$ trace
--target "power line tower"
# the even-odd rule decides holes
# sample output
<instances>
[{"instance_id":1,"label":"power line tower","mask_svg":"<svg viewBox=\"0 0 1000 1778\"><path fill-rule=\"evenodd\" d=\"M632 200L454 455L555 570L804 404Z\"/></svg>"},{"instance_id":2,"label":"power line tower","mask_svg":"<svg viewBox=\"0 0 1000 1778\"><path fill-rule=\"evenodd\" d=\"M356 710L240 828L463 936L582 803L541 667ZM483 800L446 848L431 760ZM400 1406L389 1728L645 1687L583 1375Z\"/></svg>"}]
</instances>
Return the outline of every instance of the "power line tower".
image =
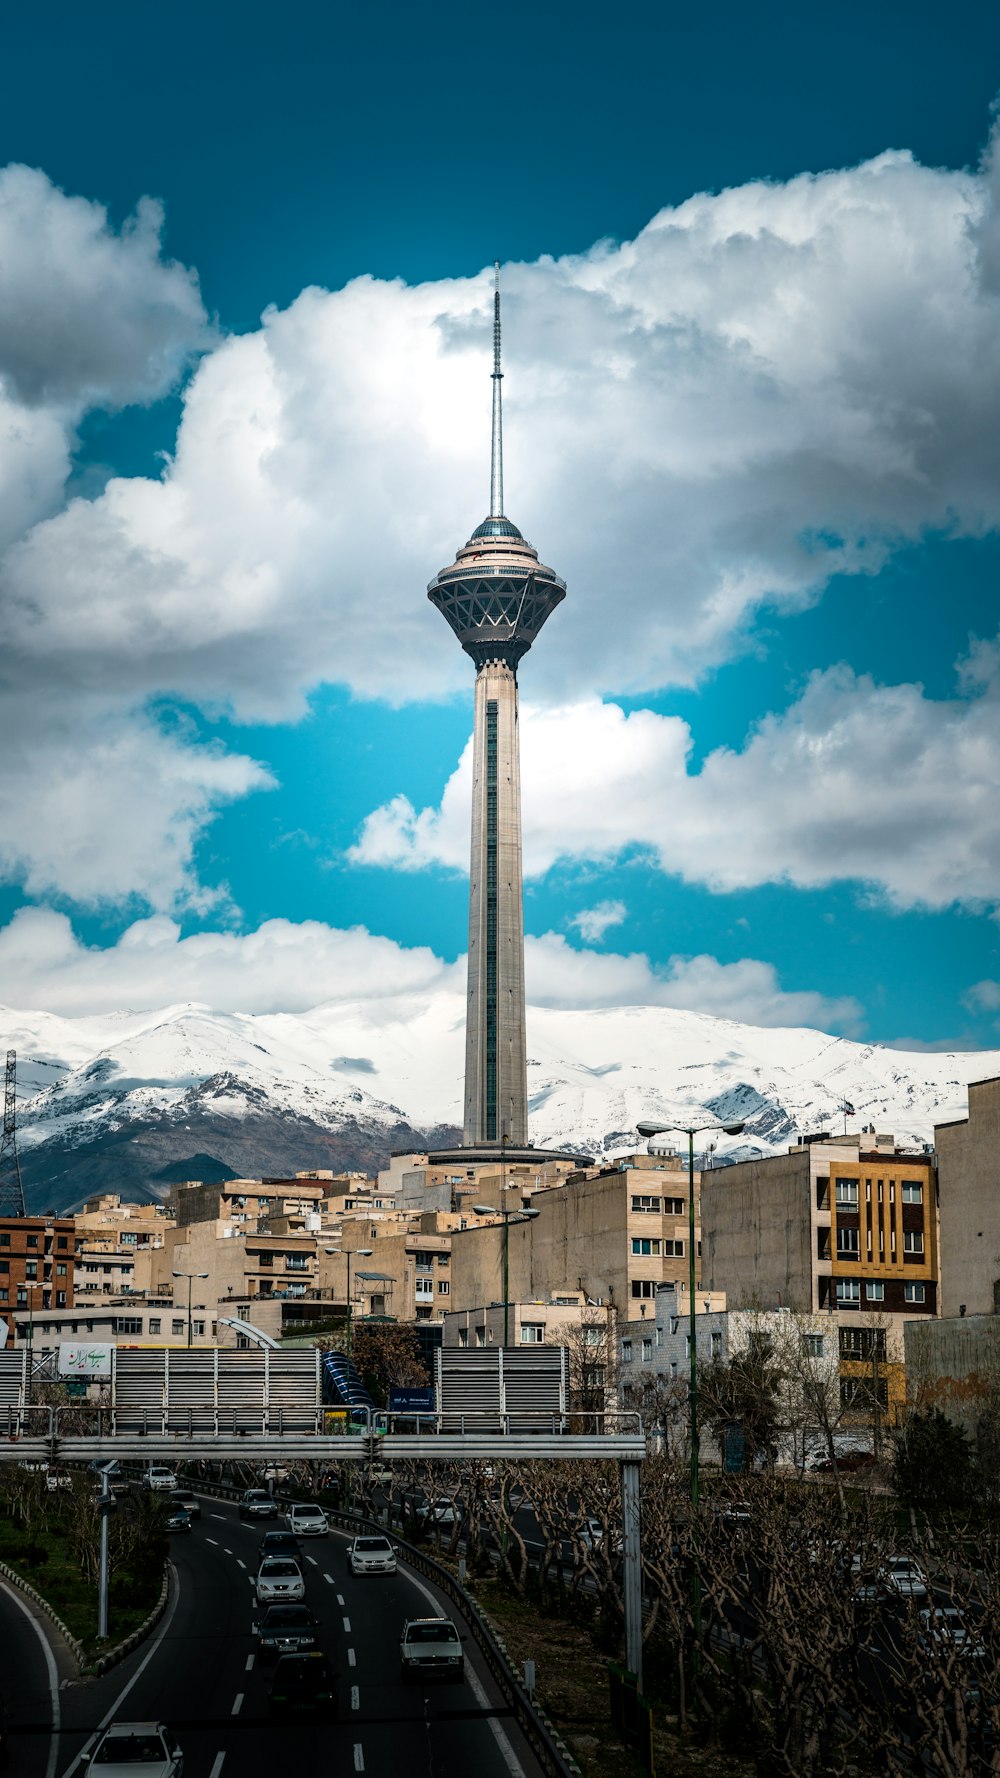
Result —
<instances>
[{"instance_id":1,"label":"power line tower","mask_svg":"<svg viewBox=\"0 0 1000 1778\"><path fill-rule=\"evenodd\" d=\"M8 1049L6 1056L3 1130L0 1142L0 1217L25 1217L25 1206L16 1139L16 1052Z\"/></svg>"}]
</instances>

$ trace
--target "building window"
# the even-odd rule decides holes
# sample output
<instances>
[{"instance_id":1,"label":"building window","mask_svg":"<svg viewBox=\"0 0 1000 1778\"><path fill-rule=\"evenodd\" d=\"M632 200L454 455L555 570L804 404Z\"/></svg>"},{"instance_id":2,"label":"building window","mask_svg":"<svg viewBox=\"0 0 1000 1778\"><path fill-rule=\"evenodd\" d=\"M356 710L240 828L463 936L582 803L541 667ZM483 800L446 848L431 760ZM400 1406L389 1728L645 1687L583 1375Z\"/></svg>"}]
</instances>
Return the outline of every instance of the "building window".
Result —
<instances>
[{"instance_id":1,"label":"building window","mask_svg":"<svg viewBox=\"0 0 1000 1778\"><path fill-rule=\"evenodd\" d=\"M923 1233L919 1231L903 1231L903 1252L922 1256L924 1249Z\"/></svg>"},{"instance_id":2,"label":"building window","mask_svg":"<svg viewBox=\"0 0 1000 1778\"><path fill-rule=\"evenodd\" d=\"M901 1183L901 1199L903 1203L922 1204L922 1181L904 1180Z\"/></svg>"},{"instance_id":3,"label":"building window","mask_svg":"<svg viewBox=\"0 0 1000 1778\"><path fill-rule=\"evenodd\" d=\"M904 1287L904 1301L908 1303L923 1303L925 1299L925 1285L921 1282L905 1282Z\"/></svg>"},{"instance_id":4,"label":"building window","mask_svg":"<svg viewBox=\"0 0 1000 1778\"><path fill-rule=\"evenodd\" d=\"M652 1338L643 1338L642 1343L642 1359L644 1363L648 1363L652 1361L653 1351L653 1345Z\"/></svg>"},{"instance_id":5,"label":"building window","mask_svg":"<svg viewBox=\"0 0 1000 1778\"><path fill-rule=\"evenodd\" d=\"M59 1277L67 1277L67 1266L65 1262L55 1264L56 1275Z\"/></svg>"},{"instance_id":6,"label":"building window","mask_svg":"<svg viewBox=\"0 0 1000 1778\"><path fill-rule=\"evenodd\" d=\"M10 1270L10 1262L7 1260L0 1260L0 1274L8 1275Z\"/></svg>"},{"instance_id":7,"label":"building window","mask_svg":"<svg viewBox=\"0 0 1000 1778\"><path fill-rule=\"evenodd\" d=\"M0 1301L7 1302L9 1299L9 1289L6 1287L0 1287Z\"/></svg>"},{"instance_id":8,"label":"building window","mask_svg":"<svg viewBox=\"0 0 1000 1778\"><path fill-rule=\"evenodd\" d=\"M850 1179L836 1179L835 1200L838 1208L856 1209L858 1205L858 1181Z\"/></svg>"},{"instance_id":9,"label":"building window","mask_svg":"<svg viewBox=\"0 0 1000 1778\"><path fill-rule=\"evenodd\" d=\"M67 1305L67 1295L66 1291L56 1291L56 1308L65 1308Z\"/></svg>"},{"instance_id":10,"label":"building window","mask_svg":"<svg viewBox=\"0 0 1000 1778\"><path fill-rule=\"evenodd\" d=\"M521 1323L520 1338L522 1344L543 1343L544 1335L544 1324Z\"/></svg>"},{"instance_id":11,"label":"building window","mask_svg":"<svg viewBox=\"0 0 1000 1778\"><path fill-rule=\"evenodd\" d=\"M120 1316L115 1318L115 1331L119 1334L135 1334L142 1335L143 1325L141 1317L125 1316Z\"/></svg>"},{"instance_id":12,"label":"building window","mask_svg":"<svg viewBox=\"0 0 1000 1778\"><path fill-rule=\"evenodd\" d=\"M25 1275L28 1280L37 1279L37 1261L27 1261L25 1267Z\"/></svg>"},{"instance_id":13,"label":"building window","mask_svg":"<svg viewBox=\"0 0 1000 1778\"><path fill-rule=\"evenodd\" d=\"M308 1255L288 1254L285 1259L286 1270L301 1271L307 1270L308 1266Z\"/></svg>"},{"instance_id":14,"label":"building window","mask_svg":"<svg viewBox=\"0 0 1000 1778\"><path fill-rule=\"evenodd\" d=\"M815 1333L807 1333L802 1335L802 1348L803 1354L809 1357L822 1357L824 1353L824 1335Z\"/></svg>"},{"instance_id":15,"label":"building window","mask_svg":"<svg viewBox=\"0 0 1000 1778\"><path fill-rule=\"evenodd\" d=\"M172 1336L176 1337L182 1335L185 1330L185 1325L183 1319L179 1318L173 1318L171 1324L171 1330Z\"/></svg>"},{"instance_id":16,"label":"building window","mask_svg":"<svg viewBox=\"0 0 1000 1778\"><path fill-rule=\"evenodd\" d=\"M437 1286L438 1294L446 1295L450 1293L450 1282L446 1280L439 1280Z\"/></svg>"},{"instance_id":17,"label":"building window","mask_svg":"<svg viewBox=\"0 0 1000 1778\"><path fill-rule=\"evenodd\" d=\"M205 1321L195 1319L192 1324L194 1336L204 1337L205 1333Z\"/></svg>"},{"instance_id":18,"label":"building window","mask_svg":"<svg viewBox=\"0 0 1000 1778\"><path fill-rule=\"evenodd\" d=\"M665 1239L663 1245L664 1257L684 1258L686 1244L684 1239Z\"/></svg>"},{"instance_id":19,"label":"building window","mask_svg":"<svg viewBox=\"0 0 1000 1778\"><path fill-rule=\"evenodd\" d=\"M856 1280L850 1280L838 1279L836 1285L836 1296L838 1305L846 1307L858 1306L860 1302L860 1282Z\"/></svg>"},{"instance_id":20,"label":"building window","mask_svg":"<svg viewBox=\"0 0 1000 1778\"><path fill-rule=\"evenodd\" d=\"M151 1317L149 1321L148 1328L150 1335L154 1334L159 1335L161 1332L161 1317Z\"/></svg>"},{"instance_id":21,"label":"building window","mask_svg":"<svg viewBox=\"0 0 1000 1778\"><path fill-rule=\"evenodd\" d=\"M631 1295L633 1299L650 1299L654 1297L657 1284L652 1280L632 1279L631 1284Z\"/></svg>"},{"instance_id":22,"label":"building window","mask_svg":"<svg viewBox=\"0 0 1000 1778\"><path fill-rule=\"evenodd\" d=\"M646 1238L632 1237L631 1242L631 1251L633 1255L648 1257L649 1256L659 1256L661 1252L661 1240L654 1238Z\"/></svg>"},{"instance_id":23,"label":"building window","mask_svg":"<svg viewBox=\"0 0 1000 1778\"><path fill-rule=\"evenodd\" d=\"M721 1359L722 1355L722 1336L721 1331L716 1331L711 1332L711 1355L713 1359Z\"/></svg>"},{"instance_id":24,"label":"building window","mask_svg":"<svg viewBox=\"0 0 1000 1778\"><path fill-rule=\"evenodd\" d=\"M621 1345L622 1361L625 1363L631 1363L633 1354L632 1339L623 1339Z\"/></svg>"},{"instance_id":25,"label":"building window","mask_svg":"<svg viewBox=\"0 0 1000 1778\"><path fill-rule=\"evenodd\" d=\"M56 1240L56 1247L60 1250L66 1250L68 1243L68 1238L65 1236L58 1236Z\"/></svg>"},{"instance_id":26,"label":"building window","mask_svg":"<svg viewBox=\"0 0 1000 1778\"><path fill-rule=\"evenodd\" d=\"M842 1359L870 1362L873 1358L884 1361L886 1357L886 1335L884 1329L876 1328L853 1327L839 1329L839 1352Z\"/></svg>"},{"instance_id":27,"label":"building window","mask_svg":"<svg viewBox=\"0 0 1000 1778\"><path fill-rule=\"evenodd\" d=\"M840 1380L840 1394L842 1408L868 1413L872 1412L875 1405L882 1409L888 1408L888 1394L887 1381L883 1379L874 1380L867 1377L847 1377Z\"/></svg>"},{"instance_id":28,"label":"building window","mask_svg":"<svg viewBox=\"0 0 1000 1778\"><path fill-rule=\"evenodd\" d=\"M26 1247L30 1249L37 1249L38 1245L38 1235L28 1235L26 1238Z\"/></svg>"},{"instance_id":29,"label":"building window","mask_svg":"<svg viewBox=\"0 0 1000 1778\"><path fill-rule=\"evenodd\" d=\"M463 1328L458 1330L458 1343L460 1347L468 1348L468 1328Z\"/></svg>"},{"instance_id":30,"label":"building window","mask_svg":"<svg viewBox=\"0 0 1000 1778\"><path fill-rule=\"evenodd\" d=\"M866 1300L870 1302L879 1302L884 1301L884 1282L868 1280L865 1285L865 1292Z\"/></svg>"},{"instance_id":31,"label":"building window","mask_svg":"<svg viewBox=\"0 0 1000 1778\"><path fill-rule=\"evenodd\" d=\"M855 1228L845 1228L837 1226L837 1251L838 1257L850 1257L857 1256L859 1252L859 1231Z\"/></svg>"},{"instance_id":32,"label":"building window","mask_svg":"<svg viewBox=\"0 0 1000 1778\"><path fill-rule=\"evenodd\" d=\"M631 1200L631 1208L633 1213L652 1213L659 1214L661 1210L661 1197L645 1194L633 1194Z\"/></svg>"},{"instance_id":33,"label":"building window","mask_svg":"<svg viewBox=\"0 0 1000 1778\"><path fill-rule=\"evenodd\" d=\"M587 1324L581 1328L582 1338L582 1343L587 1346L602 1346L605 1336L605 1329L601 1326L593 1324Z\"/></svg>"},{"instance_id":34,"label":"building window","mask_svg":"<svg viewBox=\"0 0 1000 1778\"><path fill-rule=\"evenodd\" d=\"M477 1347L484 1347L486 1344L486 1330L485 1325L480 1325L475 1328L475 1343Z\"/></svg>"}]
</instances>

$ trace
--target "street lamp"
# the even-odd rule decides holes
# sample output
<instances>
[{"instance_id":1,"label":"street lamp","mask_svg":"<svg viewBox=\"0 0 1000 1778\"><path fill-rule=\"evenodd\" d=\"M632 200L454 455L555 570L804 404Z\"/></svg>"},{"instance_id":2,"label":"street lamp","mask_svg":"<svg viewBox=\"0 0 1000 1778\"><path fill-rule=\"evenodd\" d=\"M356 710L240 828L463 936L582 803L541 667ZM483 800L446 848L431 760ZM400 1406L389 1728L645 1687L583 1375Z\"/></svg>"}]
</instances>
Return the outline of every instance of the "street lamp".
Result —
<instances>
[{"instance_id":1,"label":"street lamp","mask_svg":"<svg viewBox=\"0 0 1000 1778\"><path fill-rule=\"evenodd\" d=\"M516 1211L502 1208L498 1211L492 1206L474 1205L473 1210L477 1216L491 1216L500 1215L503 1220L503 1298L504 1320L504 1348L510 1346L509 1259L509 1226L511 1221L530 1221L538 1218L541 1212L532 1208L522 1208Z\"/></svg>"},{"instance_id":2,"label":"street lamp","mask_svg":"<svg viewBox=\"0 0 1000 1778\"><path fill-rule=\"evenodd\" d=\"M689 1392L690 1488L692 1532L696 1559L692 1562L692 1602L696 1651L701 1642L701 1600L700 1573L697 1558L697 1519L699 1499L699 1441L696 1327L696 1246L694 1196L694 1139L697 1134L717 1132L732 1136L742 1134L744 1122L723 1125L717 1121L705 1126L688 1126L677 1123L664 1124L644 1121L637 1124L637 1132L642 1138L650 1139L662 1134L686 1134L688 1138L688 1172L689 1336L690 1387Z\"/></svg>"},{"instance_id":3,"label":"street lamp","mask_svg":"<svg viewBox=\"0 0 1000 1778\"><path fill-rule=\"evenodd\" d=\"M192 1346L193 1342L192 1311L192 1295L193 1283L195 1279L205 1280L209 1277L209 1273L191 1273L175 1271L171 1274L175 1279L186 1278L188 1282L187 1323L187 1346L189 1350Z\"/></svg>"}]
</instances>

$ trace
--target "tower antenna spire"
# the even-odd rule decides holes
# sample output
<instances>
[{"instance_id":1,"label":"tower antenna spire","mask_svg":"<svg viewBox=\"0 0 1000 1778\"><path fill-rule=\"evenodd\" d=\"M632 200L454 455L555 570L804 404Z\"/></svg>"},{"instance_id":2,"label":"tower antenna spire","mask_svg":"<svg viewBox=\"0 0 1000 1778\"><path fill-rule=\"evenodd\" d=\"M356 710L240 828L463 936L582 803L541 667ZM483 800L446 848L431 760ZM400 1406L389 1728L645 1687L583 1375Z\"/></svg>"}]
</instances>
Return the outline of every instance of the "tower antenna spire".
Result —
<instances>
[{"instance_id":1,"label":"tower antenna spire","mask_svg":"<svg viewBox=\"0 0 1000 1778\"><path fill-rule=\"evenodd\" d=\"M25 1206L16 1139L16 1051L8 1050L6 1054L5 1084L2 1135L0 1139L0 1216L25 1217Z\"/></svg>"},{"instance_id":2,"label":"tower antenna spire","mask_svg":"<svg viewBox=\"0 0 1000 1778\"><path fill-rule=\"evenodd\" d=\"M490 518L503 517L502 413L501 385L503 374L501 367L500 265L497 260L494 265L495 279L494 302L494 364L493 373L491 488Z\"/></svg>"}]
</instances>

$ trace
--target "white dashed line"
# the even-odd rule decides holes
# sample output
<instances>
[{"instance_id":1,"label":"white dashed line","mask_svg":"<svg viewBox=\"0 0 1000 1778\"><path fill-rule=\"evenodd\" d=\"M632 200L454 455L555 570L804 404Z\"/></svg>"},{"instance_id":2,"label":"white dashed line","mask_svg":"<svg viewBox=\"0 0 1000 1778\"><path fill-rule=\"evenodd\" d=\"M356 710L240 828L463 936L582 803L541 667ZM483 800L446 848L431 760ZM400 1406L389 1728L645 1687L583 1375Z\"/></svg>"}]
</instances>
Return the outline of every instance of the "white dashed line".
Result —
<instances>
[{"instance_id":1,"label":"white dashed line","mask_svg":"<svg viewBox=\"0 0 1000 1778\"><path fill-rule=\"evenodd\" d=\"M239 1558L237 1558L238 1565L245 1571L247 1570L247 1564Z\"/></svg>"},{"instance_id":2,"label":"white dashed line","mask_svg":"<svg viewBox=\"0 0 1000 1778\"><path fill-rule=\"evenodd\" d=\"M234 1716L239 1714L244 1698L244 1693L241 1692L236 1695L232 1708L231 1714Z\"/></svg>"},{"instance_id":3,"label":"white dashed line","mask_svg":"<svg viewBox=\"0 0 1000 1778\"><path fill-rule=\"evenodd\" d=\"M222 1546L224 1549L224 1553L232 1555L233 1551L226 1546Z\"/></svg>"},{"instance_id":4,"label":"white dashed line","mask_svg":"<svg viewBox=\"0 0 1000 1778\"><path fill-rule=\"evenodd\" d=\"M352 1668L356 1666L356 1654L354 1648L349 1648L347 1652L348 1665Z\"/></svg>"},{"instance_id":5,"label":"white dashed line","mask_svg":"<svg viewBox=\"0 0 1000 1778\"><path fill-rule=\"evenodd\" d=\"M349 1634L351 1631L351 1623L349 1617L346 1616L342 1619L344 1632Z\"/></svg>"},{"instance_id":6,"label":"white dashed line","mask_svg":"<svg viewBox=\"0 0 1000 1778\"><path fill-rule=\"evenodd\" d=\"M218 1542L219 1541L207 1536L205 1541L215 1547L219 1547Z\"/></svg>"},{"instance_id":7,"label":"white dashed line","mask_svg":"<svg viewBox=\"0 0 1000 1778\"><path fill-rule=\"evenodd\" d=\"M338 1605L342 1607L344 1606L345 1602L344 1596L338 1592L336 1596Z\"/></svg>"},{"instance_id":8,"label":"white dashed line","mask_svg":"<svg viewBox=\"0 0 1000 1778\"><path fill-rule=\"evenodd\" d=\"M354 1768L356 1772L364 1772L365 1768L363 1750L362 1744L356 1743L354 1746Z\"/></svg>"},{"instance_id":9,"label":"white dashed line","mask_svg":"<svg viewBox=\"0 0 1000 1778\"><path fill-rule=\"evenodd\" d=\"M317 1559L311 1556L307 1555L306 1560L314 1567L318 1567Z\"/></svg>"},{"instance_id":10,"label":"white dashed line","mask_svg":"<svg viewBox=\"0 0 1000 1778\"><path fill-rule=\"evenodd\" d=\"M335 1583L333 1577L328 1573L324 1572L323 1577L325 1581L329 1584L334 1585Z\"/></svg>"},{"instance_id":11,"label":"white dashed line","mask_svg":"<svg viewBox=\"0 0 1000 1778\"><path fill-rule=\"evenodd\" d=\"M356 1685L351 1687L350 1697L352 1710L359 1710L360 1704L359 1687Z\"/></svg>"},{"instance_id":12,"label":"white dashed line","mask_svg":"<svg viewBox=\"0 0 1000 1778\"><path fill-rule=\"evenodd\" d=\"M218 1513L213 1512L210 1516L217 1520L225 1522L226 1516Z\"/></svg>"},{"instance_id":13,"label":"white dashed line","mask_svg":"<svg viewBox=\"0 0 1000 1778\"><path fill-rule=\"evenodd\" d=\"M245 1669L248 1673L253 1669L255 1661L255 1656L252 1651L247 1657L245 1665Z\"/></svg>"},{"instance_id":14,"label":"white dashed line","mask_svg":"<svg viewBox=\"0 0 1000 1778\"><path fill-rule=\"evenodd\" d=\"M225 1758L225 1751L220 1751L215 1757L210 1773L209 1778L219 1778Z\"/></svg>"},{"instance_id":15,"label":"white dashed line","mask_svg":"<svg viewBox=\"0 0 1000 1778\"><path fill-rule=\"evenodd\" d=\"M505 1731L492 1715L488 1714L487 1719L489 1728L494 1737L499 1752L512 1778L527 1778L524 1770ZM472 1666L471 1661L467 1659L465 1663L465 1677L481 1709L490 1714L492 1709L487 1693ZM440 1611L439 1603L429 1589L411 1572L405 1577L428 1601L435 1615Z\"/></svg>"}]
</instances>

